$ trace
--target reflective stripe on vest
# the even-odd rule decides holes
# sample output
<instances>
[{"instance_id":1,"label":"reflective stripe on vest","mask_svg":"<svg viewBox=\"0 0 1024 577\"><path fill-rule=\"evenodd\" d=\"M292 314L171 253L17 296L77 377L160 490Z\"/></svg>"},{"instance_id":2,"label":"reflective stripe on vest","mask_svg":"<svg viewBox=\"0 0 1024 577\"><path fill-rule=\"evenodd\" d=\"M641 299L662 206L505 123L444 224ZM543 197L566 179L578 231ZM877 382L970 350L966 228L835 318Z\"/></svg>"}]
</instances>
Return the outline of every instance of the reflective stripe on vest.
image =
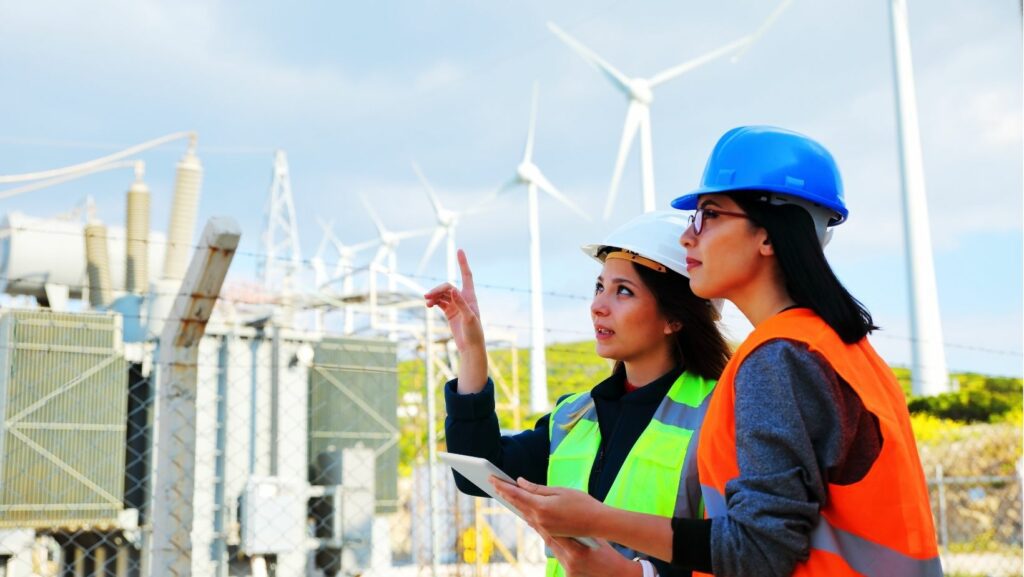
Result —
<instances>
[{"instance_id":1,"label":"reflective stripe on vest","mask_svg":"<svg viewBox=\"0 0 1024 577\"><path fill-rule=\"evenodd\" d=\"M685 372L672 385L648 424L629 452L603 502L616 508L668 517L699 517L702 513L697 475L696 445L702 420L707 408L715 383ZM600 446L601 438L596 411L589 392L569 396L556 406L549 421L551 448L548 470L548 485L568 487L587 492L590 474ZM565 574L554 559L549 559L547 575L560 576ZM611 545L628 559L637 556L637 552L617 544Z\"/></svg>"},{"instance_id":2,"label":"reflective stripe on vest","mask_svg":"<svg viewBox=\"0 0 1024 577\"><path fill-rule=\"evenodd\" d=\"M822 516L817 527L811 532L811 549L825 551L840 557L858 574L867 577L907 576L942 577L943 573L939 558L917 559L865 539L833 526L826 517ZM703 495L708 516L712 517L724 514L725 508L725 499L715 488L702 484Z\"/></svg>"},{"instance_id":3,"label":"reflective stripe on vest","mask_svg":"<svg viewBox=\"0 0 1024 577\"><path fill-rule=\"evenodd\" d=\"M882 436L882 448L871 468L861 480L848 486L827 485L828 499L821 509L818 523L810 536L810 557L795 567L793 575L843 575L931 577L941 576L942 572L924 477L909 424L909 417L902 392L891 371L865 339L851 345L842 342L832 329L808 309L794 309L780 314L759 325L737 351L725 370L711 402L703 429L698 461L707 515L713 517L727 515L726 484L740 474L736 455L735 402L735 375L746 356L766 341L782 338L806 344L811 351L821 355L860 398L866 409L877 417Z\"/></svg>"}]
</instances>

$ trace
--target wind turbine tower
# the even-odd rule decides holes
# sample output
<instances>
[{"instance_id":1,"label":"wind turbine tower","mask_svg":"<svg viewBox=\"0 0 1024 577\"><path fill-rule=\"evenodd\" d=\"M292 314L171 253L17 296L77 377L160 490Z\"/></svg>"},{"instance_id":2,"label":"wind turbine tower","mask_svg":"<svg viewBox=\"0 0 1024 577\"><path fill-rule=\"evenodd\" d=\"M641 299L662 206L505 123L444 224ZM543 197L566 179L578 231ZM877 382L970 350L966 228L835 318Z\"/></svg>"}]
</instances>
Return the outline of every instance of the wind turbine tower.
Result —
<instances>
[{"instance_id":1,"label":"wind turbine tower","mask_svg":"<svg viewBox=\"0 0 1024 577\"><path fill-rule=\"evenodd\" d=\"M910 293L912 345L912 392L917 395L933 395L948 391L948 374L944 353L926 198L925 185L908 27L906 0L890 0L891 26L895 79L897 124L902 182L905 241Z\"/></svg>"},{"instance_id":2,"label":"wind turbine tower","mask_svg":"<svg viewBox=\"0 0 1024 577\"><path fill-rule=\"evenodd\" d=\"M532 413L539 413L548 410L544 329L543 314L538 203L538 189L542 191L589 221L589 216L554 187L543 174L532 159L535 131L538 88L534 83L529 129L522 160L516 170L516 174L499 190L499 194L525 184L528 195L529 228L530 240L531 300L531 355L530 378L530 409Z\"/></svg>"},{"instance_id":3,"label":"wind turbine tower","mask_svg":"<svg viewBox=\"0 0 1024 577\"><path fill-rule=\"evenodd\" d=\"M604 213L605 220L609 219L614 205L625 161L634 140L640 134L641 179L643 209L645 213L655 210L656 204L654 179L650 108L654 96L653 91L656 87L683 74L731 53L737 58L765 32L793 0L784 0L756 31L714 50L665 70L649 78L630 78L590 49L553 23L548 21L548 28L583 59L596 68L628 99L629 103Z\"/></svg>"},{"instance_id":4,"label":"wind turbine tower","mask_svg":"<svg viewBox=\"0 0 1024 577\"><path fill-rule=\"evenodd\" d=\"M265 217L263 237L264 260L261 266L261 275L263 284L266 289L281 289L287 296L294 288L294 277L298 270L302 259L291 189L288 163L284 150L278 150L275 155L273 175Z\"/></svg>"}]
</instances>

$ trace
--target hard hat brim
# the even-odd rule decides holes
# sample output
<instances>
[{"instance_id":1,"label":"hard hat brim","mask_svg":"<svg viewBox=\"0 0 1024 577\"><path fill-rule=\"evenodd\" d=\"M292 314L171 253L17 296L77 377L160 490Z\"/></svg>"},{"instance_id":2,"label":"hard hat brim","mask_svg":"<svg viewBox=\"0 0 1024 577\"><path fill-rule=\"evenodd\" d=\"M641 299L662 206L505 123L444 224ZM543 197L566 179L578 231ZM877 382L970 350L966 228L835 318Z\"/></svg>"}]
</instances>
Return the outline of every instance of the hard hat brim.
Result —
<instances>
[{"instance_id":1,"label":"hard hat brim","mask_svg":"<svg viewBox=\"0 0 1024 577\"><path fill-rule=\"evenodd\" d=\"M699 195L712 194L721 194L746 190L753 191L762 191L789 195L818 204L834 212L839 218L832 222L832 226L845 222L848 216L848 211L846 207L816 195L810 194L804 190L782 186L763 185L755 187L741 187L731 186L703 187L674 199L671 203L672 207L681 210L697 210Z\"/></svg>"}]
</instances>

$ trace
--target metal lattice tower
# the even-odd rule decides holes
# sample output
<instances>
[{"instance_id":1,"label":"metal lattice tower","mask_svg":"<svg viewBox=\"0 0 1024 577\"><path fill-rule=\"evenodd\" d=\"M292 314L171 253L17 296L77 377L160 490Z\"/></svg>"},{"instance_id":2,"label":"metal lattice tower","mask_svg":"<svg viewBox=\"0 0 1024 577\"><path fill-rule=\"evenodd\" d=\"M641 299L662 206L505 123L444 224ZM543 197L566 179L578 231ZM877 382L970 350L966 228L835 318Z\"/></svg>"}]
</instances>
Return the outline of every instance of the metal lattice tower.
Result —
<instances>
[{"instance_id":1,"label":"metal lattice tower","mask_svg":"<svg viewBox=\"0 0 1024 577\"><path fill-rule=\"evenodd\" d=\"M289 292L294 285L294 276L298 271L302 259L290 182L288 163L284 150L278 150L275 155L273 175L265 217L265 225L262 239L264 258L259 275L266 289L278 289Z\"/></svg>"}]
</instances>

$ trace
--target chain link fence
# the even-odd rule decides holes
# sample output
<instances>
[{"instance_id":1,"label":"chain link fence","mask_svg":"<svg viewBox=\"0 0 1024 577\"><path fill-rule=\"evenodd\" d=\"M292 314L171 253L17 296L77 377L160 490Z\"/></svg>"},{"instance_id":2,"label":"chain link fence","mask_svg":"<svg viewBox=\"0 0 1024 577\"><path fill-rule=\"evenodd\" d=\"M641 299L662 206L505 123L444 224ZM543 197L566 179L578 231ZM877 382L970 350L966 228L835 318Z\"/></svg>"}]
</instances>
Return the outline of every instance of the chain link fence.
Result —
<instances>
[{"instance_id":1,"label":"chain link fence","mask_svg":"<svg viewBox=\"0 0 1024 577\"><path fill-rule=\"evenodd\" d=\"M436 346L434 392L429 392L420 348L381 339L313 336L258 323L236 327L213 321L198 344L194 418L184 428L194 428L195 449L178 462L192 497L167 503L154 493L159 458L160 390L166 369L155 341L125 342L121 316L114 314L3 310L0 319L0 577L140 577L160 574L153 564L154 548L171 528L154 515L154 503L170 510L173 518L193 519L187 543L160 553L187 560L187 573L197 576L528 576L544 574L544 546L534 532L491 501L458 494L446 467L430 466L427 401L435 398L437 426L443 437L443 403L439 387L451 374L451 358L444 346ZM946 575L1021 575L1021 438L1016 425L943 425L919 430L919 447L929 483ZM493 352L491 363L503 428L517 430L534 424L521 410L528 405L524 355L510 347ZM592 351L570 347L548 358L553 398L561 387L578 390L603 378L606 366L591 364ZM433 449L445 449L440 437Z\"/></svg>"}]
</instances>

